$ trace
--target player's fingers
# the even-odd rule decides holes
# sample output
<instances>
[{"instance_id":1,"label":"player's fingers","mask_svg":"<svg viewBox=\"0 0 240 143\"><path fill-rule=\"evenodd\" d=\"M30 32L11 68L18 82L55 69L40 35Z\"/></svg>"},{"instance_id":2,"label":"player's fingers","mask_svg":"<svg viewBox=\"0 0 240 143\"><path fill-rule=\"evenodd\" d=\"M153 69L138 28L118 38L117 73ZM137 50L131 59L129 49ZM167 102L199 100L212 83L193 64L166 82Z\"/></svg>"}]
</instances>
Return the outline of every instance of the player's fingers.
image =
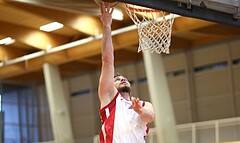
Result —
<instances>
[{"instance_id":1,"label":"player's fingers","mask_svg":"<svg viewBox=\"0 0 240 143\"><path fill-rule=\"evenodd\" d=\"M110 5L111 4L107 3L107 13L111 12L110 11Z\"/></svg>"},{"instance_id":2,"label":"player's fingers","mask_svg":"<svg viewBox=\"0 0 240 143\"><path fill-rule=\"evenodd\" d=\"M101 9L101 14L103 14L104 10L105 10L104 5L101 1L100 3Z\"/></svg>"},{"instance_id":3,"label":"player's fingers","mask_svg":"<svg viewBox=\"0 0 240 143\"><path fill-rule=\"evenodd\" d=\"M139 105L139 98L135 98L134 101L135 99L135 104L138 105Z\"/></svg>"},{"instance_id":4,"label":"player's fingers","mask_svg":"<svg viewBox=\"0 0 240 143\"><path fill-rule=\"evenodd\" d=\"M110 12L108 13L112 14L114 10L114 8L111 8Z\"/></svg>"},{"instance_id":5,"label":"player's fingers","mask_svg":"<svg viewBox=\"0 0 240 143\"><path fill-rule=\"evenodd\" d=\"M135 107L136 103L135 98L133 97L131 97L132 102L132 106Z\"/></svg>"},{"instance_id":6,"label":"player's fingers","mask_svg":"<svg viewBox=\"0 0 240 143\"><path fill-rule=\"evenodd\" d=\"M131 101L134 101L134 97L131 97Z\"/></svg>"},{"instance_id":7,"label":"player's fingers","mask_svg":"<svg viewBox=\"0 0 240 143\"><path fill-rule=\"evenodd\" d=\"M131 100L134 100L136 98L132 96L131 95Z\"/></svg>"}]
</instances>

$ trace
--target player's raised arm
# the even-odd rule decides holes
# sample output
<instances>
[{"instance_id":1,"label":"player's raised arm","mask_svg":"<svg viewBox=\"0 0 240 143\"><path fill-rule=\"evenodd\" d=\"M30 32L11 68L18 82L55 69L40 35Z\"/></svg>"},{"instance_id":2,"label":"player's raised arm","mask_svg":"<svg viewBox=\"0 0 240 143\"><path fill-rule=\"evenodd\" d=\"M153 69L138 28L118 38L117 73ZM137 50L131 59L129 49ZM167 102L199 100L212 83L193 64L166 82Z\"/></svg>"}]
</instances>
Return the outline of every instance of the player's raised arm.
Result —
<instances>
[{"instance_id":1,"label":"player's raised arm","mask_svg":"<svg viewBox=\"0 0 240 143\"><path fill-rule=\"evenodd\" d=\"M114 82L114 51L112 42L111 31L112 18L113 8L110 8L110 5L106 6L104 5L106 4L101 3L100 7L101 13L100 18L102 22L103 26L103 33L101 49L102 57L102 65L98 91L99 97L101 104L101 108L108 104L111 100L113 97L115 93Z\"/></svg>"}]
</instances>

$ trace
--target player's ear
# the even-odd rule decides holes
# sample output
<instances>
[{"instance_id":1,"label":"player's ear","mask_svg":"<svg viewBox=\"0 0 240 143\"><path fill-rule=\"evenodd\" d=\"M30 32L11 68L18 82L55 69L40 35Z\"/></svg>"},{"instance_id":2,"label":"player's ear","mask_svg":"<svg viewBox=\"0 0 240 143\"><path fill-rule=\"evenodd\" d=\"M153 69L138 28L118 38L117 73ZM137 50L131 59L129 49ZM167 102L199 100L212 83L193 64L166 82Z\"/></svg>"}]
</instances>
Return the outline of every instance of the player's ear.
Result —
<instances>
[{"instance_id":1,"label":"player's ear","mask_svg":"<svg viewBox=\"0 0 240 143\"><path fill-rule=\"evenodd\" d=\"M133 82L135 81L131 80L129 81L130 85L133 85L135 83Z\"/></svg>"}]
</instances>

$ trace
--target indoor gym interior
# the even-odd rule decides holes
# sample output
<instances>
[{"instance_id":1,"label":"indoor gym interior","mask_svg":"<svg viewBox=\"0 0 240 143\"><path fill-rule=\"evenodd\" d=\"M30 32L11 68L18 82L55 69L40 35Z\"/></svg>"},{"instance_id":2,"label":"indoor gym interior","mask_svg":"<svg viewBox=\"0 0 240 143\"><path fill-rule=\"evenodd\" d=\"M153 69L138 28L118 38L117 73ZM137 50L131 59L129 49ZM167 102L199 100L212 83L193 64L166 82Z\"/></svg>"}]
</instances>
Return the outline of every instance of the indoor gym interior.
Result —
<instances>
[{"instance_id":1,"label":"indoor gym interior","mask_svg":"<svg viewBox=\"0 0 240 143\"><path fill-rule=\"evenodd\" d=\"M102 27L99 17L99 6L92 0L0 0L0 77L1 83L0 88L1 98L1 141L5 143L62 143L61 139L72 137L72 141L76 143L98 143L97 135L100 127L99 108L99 101L97 95L97 90L101 61L100 51ZM235 142L240 141L240 24L239 0L180 0L172 5L166 1L166 8L184 15L175 19L172 29L172 39L170 49L170 54L159 54L162 58L170 94L172 105L177 126L176 130L180 143L200 143ZM115 56L116 70L127 77L132 83L133 94L144 100L151 101L148 85L148 79L145 68L143 52L137 52L138 42L137 28L126 30L134 24L126 13L122 2L115 6L115 11L120 13L120 17L113 17L112 31L116 33L113 37ZM60 23L61 28L50 32L42 31L39 27L52 22ZM146 138L147 143L156 143L156 136L155 123L153 123L149 134ZM151 3L138 2L143 6L155 4ZM63 134L65 136L54 136L54 133ZM207 12L210 16L205 16L200 12ZM130 0L130 2L137 4L138 0ZM209 10L208 6L216 8L216 10ZM153 61L161 66L161 62ZM192 3L199 4L204 4L197 6ZM8 39L6 44L3 39ZM58 95L52 96L57 91Z\"/></svg>"}]
</instances>

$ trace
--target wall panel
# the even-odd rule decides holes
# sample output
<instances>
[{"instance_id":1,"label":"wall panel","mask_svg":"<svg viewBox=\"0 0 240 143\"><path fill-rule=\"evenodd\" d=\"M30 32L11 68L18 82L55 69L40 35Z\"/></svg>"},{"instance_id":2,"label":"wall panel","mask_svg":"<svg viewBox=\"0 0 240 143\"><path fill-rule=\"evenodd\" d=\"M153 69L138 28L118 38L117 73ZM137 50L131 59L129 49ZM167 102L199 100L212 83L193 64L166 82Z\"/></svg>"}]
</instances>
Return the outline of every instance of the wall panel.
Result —
<instances>
[{"instance_id":1,"label":"wall panel","mask_svg":"<svg viewBox=\"0 0 240 143\"><path fill-rule=\"evenodd\" d=\"M198 73L197 72L194 76L195 82L196 96L199 97L197 98L211 95L224 94L229 94L231 91L230 87L230 83L231 77L230 79L229 70L226 68L222 68L224 69L212 69Z\"/></svg>"},{"instance_id":2,"label":"wall panel","mask_svg":"<svg viewBox=\"0 0 240 143\"><path fill-rule=\"evenodd\" d=\"M228 44L224 44L220 43L222 44L218 44L211 46L209 46L204 48L200 48L192 51L193 62L193 66L196 67L204 65L206 65L219 62L226 61L227 61L228 57L227 52L228 54Z\"/></svg>"},{"instance_id":3,"label":"wall panel","mask_svg":"<svg viewBox=\"0 0 240 143\"><path fill-rule=\"evenodd\" d=\"M234 116L233 105L233 100L230 94L219 94L217 95L208 95L207 97L203 98L198 98L197 101L197 111L198 121L205 121L209 120L218 119L229 118Z\"/></svg>"},{"instance_id":4,"label":"wall panel","mask_svg":"<svg viewBox=\"0 0 240 143\"><path fill-rule=\"evenodd\" d=\"M189 101L187 96L188 96L187 90L186 77L185 75L180 75L182 76L173 77L168 79L169 88L171 97L173 103L173 107L177 124L188 123L190 118Z\"/></svg>"},{"instance_id":5,"label":"wall panel","mask_svg":"<svg viewBox=\"0 0 240 143\"><path fill-rule=\"evenodd\" d=\"M230 42L231 52L232 59L240 59L240 40L238 40Z\"/></svg>"},{"instance_id":6,"label":"wall panel","mask_svg":"<svg viewBox=\"0 0 240 143\"><path fill-rule=\"evenodd\" d=\"M164 56L163 60L165 68L165 71L168 72L177 71L182 70L186 68L186 61L185 54L183 53L180 53L176 54L172 54L165 56Z\"/></svg>"}]
</instances>

